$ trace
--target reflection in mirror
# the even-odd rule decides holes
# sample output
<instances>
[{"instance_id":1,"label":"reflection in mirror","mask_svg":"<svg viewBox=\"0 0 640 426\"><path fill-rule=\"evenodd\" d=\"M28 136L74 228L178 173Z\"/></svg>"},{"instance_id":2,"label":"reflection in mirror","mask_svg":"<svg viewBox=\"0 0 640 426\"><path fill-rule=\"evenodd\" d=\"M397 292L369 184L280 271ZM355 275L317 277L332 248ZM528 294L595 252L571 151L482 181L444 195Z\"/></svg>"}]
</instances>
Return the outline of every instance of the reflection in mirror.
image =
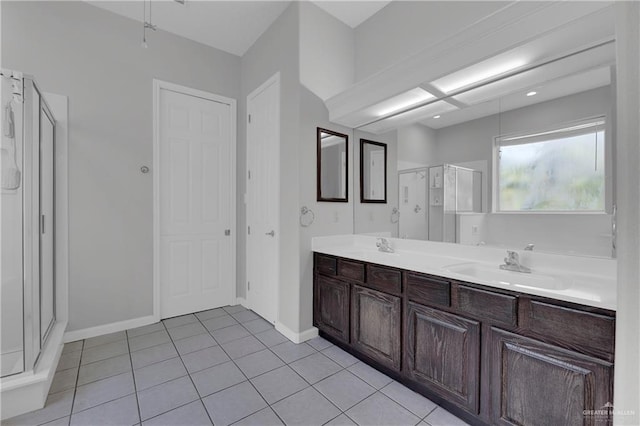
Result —
<instances>
[{"instance_id":1,"label":"reflection in mirror","mask_svg":"<svg viewBox=\"0 0 640 426\"><path fill-rule=\"evenodd\" d=\"M535 65L463 91L458 90L428 101L414 110L370 123L362 128L374 132L396 129L398 144L398 200L400 211L398 228L392 236L521 249L532 243L537 251L607 257L614 255L612 242L613 178L613 133L615 94L611 76L615 74L615 41L607 41L568 54L559 59ZM431 111L427 106L445 103L451 107ZM356 232L364 226L354 223ZM429 114L418 114L429 109Z\"/></svg>"},{"instance_id":2,"label":"reflection in mirror","mask_svg":"<svg viewBox=\"0 0 640 426\"><path fill-rule=\"evenodd\" d=\"M360 141L360 194L362 203L386 203L387 199L387 145L383 143L362 139Z\"/></svg>"},{"instance_id":3,"label":"reflection in mirror","mask_svg":"<svg viewBox=\"0 0 640 426\"><path fill-rule=\"evenodd\" d=\"M317 201L342 202L348 202L348 136L343 134L324 129L317 128Z\"/></svg>"}]
</instances>

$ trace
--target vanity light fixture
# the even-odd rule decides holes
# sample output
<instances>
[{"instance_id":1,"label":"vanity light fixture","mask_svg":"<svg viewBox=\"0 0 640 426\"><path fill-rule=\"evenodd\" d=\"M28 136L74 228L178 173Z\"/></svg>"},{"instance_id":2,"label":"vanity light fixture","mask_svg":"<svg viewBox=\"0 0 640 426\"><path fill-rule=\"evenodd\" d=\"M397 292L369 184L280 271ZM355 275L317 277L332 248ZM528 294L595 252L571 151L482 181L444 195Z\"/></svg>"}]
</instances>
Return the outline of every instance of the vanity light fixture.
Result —
<instances>
[{"instance_id":1,"label":"vanity light fixture","mask_svg":"<svg viewBox=\"0 0 640 426\"><path fill-rule=\"evenodd\" d=\"M527 93L526 96L529 97L536 95L538 93L535 91L531 91Z\"/></svg>"},{"instance_id":2,"label":"vanity light fixture","mask_svg":"<svg viewBox=\"0 0 640 426\"><path fill-rule=\"evenodd\" d=\"M415 88L388 99L376 105L376 114L379 118L419 104L427 100L435 98L434 95L421 88Z\"/></svg>"},{"instance_id":3,"label":"vanity light fixture","mask_svg":"<svg viewBox=\"0 0 640 426\"><path fill-rule=\"evenodd\" d=\"M510 61L492 65L485 63L480 63L461 70L435 81L432 84L444 93L450 93L459 89L467 87L487 80L501 75L521 67L527 63L524 59L516 59Z\"/></svg>"}]
</instances>

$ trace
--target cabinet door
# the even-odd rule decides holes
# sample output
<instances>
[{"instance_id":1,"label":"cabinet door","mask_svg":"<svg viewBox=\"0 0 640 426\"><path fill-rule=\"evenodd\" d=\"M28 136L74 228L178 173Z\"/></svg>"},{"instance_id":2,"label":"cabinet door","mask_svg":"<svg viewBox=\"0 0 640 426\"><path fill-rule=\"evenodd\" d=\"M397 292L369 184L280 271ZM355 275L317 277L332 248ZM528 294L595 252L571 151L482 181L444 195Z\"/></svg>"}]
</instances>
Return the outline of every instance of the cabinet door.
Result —
<instances>
[{"instance_id":1,"label":"cabinet door","mask_svg":"<svg viewBox=\"0 0 640 426\"><path fill-rule=\"evenodd\" d=\"M355 285L352 291L352 318L351 323L352 335L352 346L371 358L388 367L399 371L401 363L401 298Z\"/></svg>"},{"instance_id":2,"label":"cabinet door","mask_svg":"<svg viewBox=\"0 0 640 426\"><path fill-rule=\"evenodd\" d=\"M608 424L607 412L612 401L613 381L613 364L497 329L492 328L490 345L491 349L490 395L492 424L505 425L579 425Z\"/></svg>"},{"instance_id":3,"label":"cabinet door","mask_svg":"<svg viewBox=\"0 0 640 426\"><path fill-rule=\"evenodd\" d=\"M478 408L480 365L480 326L479 322L417 304L408 303L406 317L405 352L405 374L414 380L424 385L439 395L477 414Z\"/></svg>"},{"instance_id":4,"label":"cabinet door","mask_svg":"<svg viewBox=\"0 0 640 426\"><path fill-rule=\"evenodd\" d=\"M349 284L341 281L320 275L316 275L316 280L314 292L314 324L321 330L347 343L349 342L349 311L350 291Z\"/></svg>"}]
</instances>

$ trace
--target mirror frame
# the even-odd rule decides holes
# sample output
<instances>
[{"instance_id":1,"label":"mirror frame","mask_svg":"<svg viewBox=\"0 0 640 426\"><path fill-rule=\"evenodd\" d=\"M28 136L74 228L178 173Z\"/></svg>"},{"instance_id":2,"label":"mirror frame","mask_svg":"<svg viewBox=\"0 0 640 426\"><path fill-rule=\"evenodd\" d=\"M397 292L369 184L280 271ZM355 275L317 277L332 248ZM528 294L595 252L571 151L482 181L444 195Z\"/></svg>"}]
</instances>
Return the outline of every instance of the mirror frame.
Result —
<instances>
[{"instance_id":1,"label":"mirror frame","mask_svg":"<svg viewBox=\"0 0 640 426\"><path fill-rule=\"evenodd\" d=\"M348 202L349 196L349 135L318 127L317 128L316 136L317 134L317 202ZM321 143L321 133L325 132L334 136L345 138L345 197L333 198L326 198L322 196L321 181L321 167L322 163L321 150L322 150Z\"/></svg>"},{"instance_id":2,"label":"mirror frame","mask_svg":"<svg viewBox=\"0 0 640 426\"><path fill-rule=\"evenodd\" d=\"M361 138L360 141L360 203L373 203L386 204L388 191L387 190L387 174L388 170L387 161L387 144L385 143L373 141ZM383 147L384 153L384 199L371 199L365 198L364 193L364 145L366 144L374 145Z\"/></svg>"}]
</instances>

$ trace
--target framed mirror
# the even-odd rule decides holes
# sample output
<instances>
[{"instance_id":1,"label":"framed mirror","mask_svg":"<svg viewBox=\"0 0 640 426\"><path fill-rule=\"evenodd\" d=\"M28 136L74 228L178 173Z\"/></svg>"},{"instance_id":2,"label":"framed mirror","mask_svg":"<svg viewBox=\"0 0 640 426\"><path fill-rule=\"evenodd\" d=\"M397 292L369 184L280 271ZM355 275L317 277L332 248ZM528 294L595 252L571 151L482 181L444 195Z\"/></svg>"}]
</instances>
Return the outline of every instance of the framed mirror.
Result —
<instances>
[{"instance_id":1,"label":"framed mirror","mask_svg":"<svg viewBox=\"0 0 640 426\"><path fill-rule=\"evenodd\" d=\"M383 143L360 139L360 199L361 203L387 203L387 145Z\"/></svg>"},{"instance_id":2,"label":"framed mirror","mask_svg":"<svg viewBox=\"0 0 640 426\"><path fill-rule=\"evenodd\" d=\"M317 128L317 201L334 202L348 202L348 135L321 128Z\"/></svg>"}]
</instances>

